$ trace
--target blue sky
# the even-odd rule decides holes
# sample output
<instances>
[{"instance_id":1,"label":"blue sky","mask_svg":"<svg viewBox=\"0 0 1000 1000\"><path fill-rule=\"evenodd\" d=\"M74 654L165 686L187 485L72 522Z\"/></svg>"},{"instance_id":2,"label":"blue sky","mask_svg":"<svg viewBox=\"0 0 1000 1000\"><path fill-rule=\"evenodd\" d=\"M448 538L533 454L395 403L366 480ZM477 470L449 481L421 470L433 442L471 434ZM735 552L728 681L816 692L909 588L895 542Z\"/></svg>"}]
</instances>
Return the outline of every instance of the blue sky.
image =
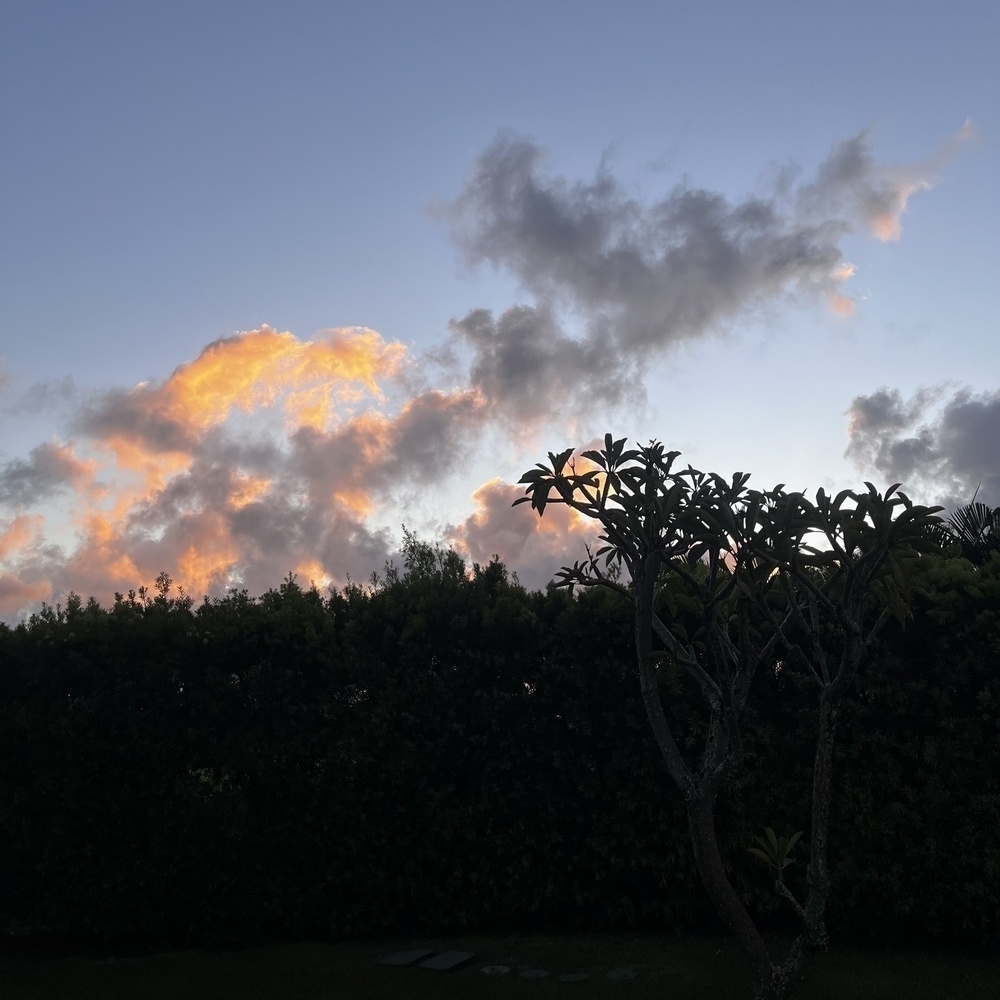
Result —
<instances>
[{"instance_id":1,"label":"blue sky","mask_svg":"<svg viewBox=\"0 0 1000 1000\"><path fill-rule=\"evenodd\" d=\"M1000 199L1000 9L992 4L608 3L104 3L11 2L0 8L0 255L4 325L0 345L0 613L9 616L75 589L101 597L166 569L198 591L275 584L290 569L333 582L381 568L406 524L482 559L497 551L533 585L576 552L577 534L538 533L523 507L507 515L501 488L471 496L494 476L509 484L546 453L604 433L661 439L703 467L806 488L900 479L922 499L956 499L983 481L982 498L1000 504L1000 349L997 336ZM259 385L196 434L184 432L170 378L214 342L244 332L219 363L230 372L252 345L311 360L305 368L267 367L273 393ZM316 392L324 363L304 344L329 344L329 359L351 346L321 331L359 327L405 347L405 360L382 354L360 399L345 390L308 447L286 393ZM711 195L721 199L723 238L740 246L739 281L722 257L698 261ZM338 475L348 429L356 441L378 413L382 445ZM823 256L795 266L775 257L807 231ZM773 212L753 241L734 219L752 204ZM545 407L531 414L518 396L533 374L548 387ZM643 270L604 287L623 247L643 262ZM897 239L877 240L875 198L901 228ZM228 540L196 571L193 552L222 535ZM258 483L249 509L230 502L247 481ZM296 341L251 336L266 325ZM492 326L462 323L488 309ZM183 441L166 447L166 420ZM295 521L283 545L274 525ZM156 429L135 430L155 410Z\"/></svg>"}]
</instances>

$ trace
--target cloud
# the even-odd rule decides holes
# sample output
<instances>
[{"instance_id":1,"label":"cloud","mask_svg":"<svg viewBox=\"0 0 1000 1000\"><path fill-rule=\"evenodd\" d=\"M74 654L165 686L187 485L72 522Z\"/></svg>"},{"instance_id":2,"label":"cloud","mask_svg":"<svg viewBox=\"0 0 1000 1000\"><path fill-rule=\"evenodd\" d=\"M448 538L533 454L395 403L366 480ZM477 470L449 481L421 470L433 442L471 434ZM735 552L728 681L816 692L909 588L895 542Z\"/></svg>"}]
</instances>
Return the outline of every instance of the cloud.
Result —
<instances>
[{"instance_id":1,"label":"cloud","mask_svg":"<svg viewBox=\"0 0 1000 1000\"><path fill-rule=\"evenodd\" d=\"M512 508L513 502L524 495L524 488L495 478L480 486L471 496L475 510L462 524L450 526L445 535L446 541L473 562L486 565L495 554L510 568L515 570L521 583L529 588L543 588L563 565L585 557L585 545L596 540L598 532L593 524L583 519L568 508L557 504L549 506L543 518L523 507Z\"/></svg>"},{"instance_id":2,"label":"cloud","mask_svg":"<svg viewBox=\"0 0 1000 1000\"><path fill-rule=\"evenodd\" d=\"M93 477L95 466L93 462L79 460L75 455L71 446L52 443L44 443L30 450L28 459L15 459L0 467L0 508L20 509L43 501L63 490L82 489Z\"/></svg>"},{"instance_id":3,"label":"cloud","mask_svg":"<svg viewBox=\"0 0 1000 1000\"><path fill-rule=\"evenodd\" d=\"M46 599L50 594L50 587L45 583L26 583L16 576L8 573L0 572L0 614L4 608L20 608L29 607Z\"/></svg>"},{"instance_id":4,"label":"cloud","mask_svg":"<svg viewBox=\"0 0 1000 1000\"><path fill-rule=\"evenodd\" d=\"M469 265L491 264L517 277L530 299L496 312L472 307L450 322L444 341L420 358L368 328L327 329L306 340L266 326L214 341L163 379L85 394L69 380L41 383L19 396L0 386L5 412L25 415L51 409L64 420L67 443L45 443L0 467L0 615L10 617L42 600L59 600L69 589L107 601L113 592L149 583L164 570L191 594L218 594L235 585L260 594L290 571L324 582L366 578L397 550L384 514L435 495L487 454L501 466L534 459L523 450L542 431L569 441L592 435L616 408L643 406L645 373L679 345L724 333L739 319L780 302L823 303L842 315L855 308L846 290L855 270L841 253L844 236L867 226L892 235L912 193L927 186L952 147L908 168L877 165L867 132L836 146L808 183L783 180L763 195L734 199L684 182L650 200L634 197L602 163L591 179L571 180L548 172L540 145L503 132L477 159L461 194L442 210ZM951 483L991 462L985 436L995 403L969 395L949 401L937 426L910 427L925 418L923 398L906 402L886 391L857 399L852 410L852 456L888 468L935 468ZM521 489L494 478L474 491L470 516L447 529L447 539L478 563L498 554L529 586L543 585L562 564L580 556L594 528L559 506L540 519L525 508L510 509Z\"/></svg>"},{"instance_id":5,"label":"cloud","mask_svg":"<svg viewBox=\"0 0 1000 1000\"><path fill-rule=\"evenodd\" d=\"M525 412L539 416L551 409L551 396L564 400L568 387L578 388L611 405L622 399L637 373L681 343L720 334L741 317L777 301L826 302L836 315L852 315L856 306L844 289L856 269L843 258L841 243L848 234L866 227L881 239L898 239L900 218L912 194L931 186L938 170L972 132L968 124L926 160L907 166L882 166L872 157L870 130L835 145L812 181L795 188L784 179L769 194L736 200L682 182L660 199L642 201L629 195L602 163L591 180L572 181L546 172L544 150L533 141L502 131L477 160L458 199L437 211L450 223L453 238L470 267L486 263L513 274L537 300L536 305L511 308L498 318L478 309L451 324L455 337L473 350L472 379L489 397L515 404ZM583 318L583 333L577 339L564 333L559 313L565 308Z\"/></svg>"},{"instance_id":6,"label":"cloud","mask_svg":"<svg viewBox=\"0 0 1000 1000\"><path fill-rule=\"evenodd\" d=\"M607 406L617 406L627 397L642 401L644 390L633 360L619 355L605 327L595 327L582 342L564 334L550 308L515 305L496 318L489 310L477 309L449 325L455 337L473 350L468 379L488 404L495 417L523 425L538 421L583 400L596 400Z\"/></svg>"},{"instance_id":7,"label":"cloud","mask_svg":"<svg viewBox=\"0 0 1000 1000\"><path fill-rule=\"evenodd\" d=\"M947 385L923 388L906 400L898 390L882 387L872 394L856 396L848 410L850 443L845 454L860 468L875 471L889 480L916 489L951 508L969 502L978 487L980 500L994 506L1000 504L1000 391L977 394L968 388L959 388L946 397Z\"/></svg>"},{"instance_id":8,"label":"cloud","mask_svg":"<svg viewBox=\"0 0 1000 1000\"><path fill-rule=\"evenodd\" d=\"M71 377L33 383L26 389L18 391L14 390L14 379L0 368L0 412L14 416L30 416L42 414L50 416L56 412L63 414L70 411L78 400L78 391L74 381Z\"/></svg>"},{"instance_id":9,"label":"cloud","mask_svg":"<svg viewBox=\"0 0 1000 1000\"><path fill-rule=\"evenodd\" d=\"M218 593L235 584L265 589L290 570L329 565L330 577L368 576L373 558L381 565L391 550L391 539L363 523L376 495L399 480L419 482L434 478L432 441L458 446L479 405L476 393L430 391L401 403L392 413L385 395L408 357L405 347L360 327L326 331L308 341L266 327L213 342L164 380L127 388L114 387L79 401L71 422L77 445L43 444L0 468L0 505L15 512L30 509L62 493L71 499L64 512L76 537L47 543L45 520L18 518L4 526L0 556L5 579L0 614L15 615L24 599L57 599L71 589L107 598L166 571L190 592ZM326 448L304 446L306 442L325 442Z\"/></svg>"},{"instance_id":10,"label":"cloud","mask_svg":"<svg viewBox=\"0 0 1000 1000\"><path fill-rule=\"evenodd\" d=\"M488 262L513 274L551 310L564 304L584 315L590 336L606 337L614 348L634 358L661 352L681 342L717 333L732 321L765 302L789 296L811 299L837 295L853 271L845 266L839 241L872 216L866 207L883 187L864 134L834 149L813 183L802 187L795 198L777 188L771 195L733 201L718 193L681 184L657 201L642 202L628 195L603 164L591 181L571 181L545 173L543 149L529 140L503 132L477 160L460 197L443 211L469 266Z\"/></svg>"},{"instance_id":11,"label":"cloud","mask_svg":"<svg viewBox=\"0 0 1000 1000\"><path fill-rule=\"evenodd\" d=\"M20 515L4 525L0 525L0 560L5 559L9 556L22 550L37 537L44 522L43 518L38 515Z\"/></svg>"},{"instance_id":12,"label":"cloud","mask_svg":"<svg viewBox=\"0 0 1000 1000\"><path fill-rule=\"evenodd\" d=\"M872 156L870 146L871 130L835 145L819 170L815 181L799 191L799 209L806 213L847 213L861 218L872 234L882 242L898 240L901 235L901 219L911 197L917 192L930 189L936 181L938 171L974 133L970 121L923 161L908 165L880 165Z\"/></svg>"},{"instance_id":13,"label":"cloud","mask_svg":"<svg viewBox=\"0 0 1000 1000\"><path fill-rule=\"evenodd\" d=\"M289 332L279 332L266 327L215 341L206 346L195 360L177 368L167 380L158 384L142 383L131 390L105 392L84 409L77 423L80 431L114 442L128 442L156 452L190 452L206 431L224 422L234 411L250 412L277 406L293 424L320 427L341 418L344 411L367 395L379 398L381 381L393 377L407 353L403 344L385 342L377 332L360 328L333 329L310 341L301 341Z\"/></svg>"}]
</instances>

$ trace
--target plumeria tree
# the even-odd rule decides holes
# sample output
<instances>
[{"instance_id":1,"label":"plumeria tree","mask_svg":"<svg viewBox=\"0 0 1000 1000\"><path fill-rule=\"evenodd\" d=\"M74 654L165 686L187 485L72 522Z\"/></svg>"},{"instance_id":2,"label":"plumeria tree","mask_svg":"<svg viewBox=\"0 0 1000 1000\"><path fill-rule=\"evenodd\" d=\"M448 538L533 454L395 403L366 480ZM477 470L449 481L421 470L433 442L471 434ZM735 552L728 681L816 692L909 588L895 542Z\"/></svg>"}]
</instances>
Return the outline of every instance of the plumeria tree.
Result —
<instances>
[{"instance_id":1,"label":"plumeria tree","mask_svg":"<svg viewBox=\"0 0 1000 1000\"><path fill-rule=\"evenodd\" d=\"M515 503L529 503L541 517L549 504L563 504L600 525L600 545L587 549L587 558L561 570L557 582L567 586L603 586L622 593L632 602L638 677L647 717L667 770L685 800L694 857L703 885L718 914L737 938L753 969L756 999L787 997L796 984L808 955L827 946L824 914L830 888L827 838L837 711L869 648L888 619L907 616L908 560L932 548L937 508L914 505L895 485L881 494L868 482L864 493L846 490L833 497L820 490L813 501L780 485L766 492L747 488L748 474L736 473L729 479L676 465L679 456L655 441L635 449L607 434L603 449L586 451L576 460L570 448L522 475L526 495ZM715 817L720 792L734 779L743 761L742 716L756 671L779 660L800 665L815 684L818 707L805 890L796 895L782 876L798 836L778 838L771 829L754 853L775 869L774 889L798 917L799 932L787 954L774 956L730 880L719 849ZM665 661L675 664L693 680L708 712L704 743L695 759L684 752L665 714L658 675Z\"/></svg>"}]
</instances>

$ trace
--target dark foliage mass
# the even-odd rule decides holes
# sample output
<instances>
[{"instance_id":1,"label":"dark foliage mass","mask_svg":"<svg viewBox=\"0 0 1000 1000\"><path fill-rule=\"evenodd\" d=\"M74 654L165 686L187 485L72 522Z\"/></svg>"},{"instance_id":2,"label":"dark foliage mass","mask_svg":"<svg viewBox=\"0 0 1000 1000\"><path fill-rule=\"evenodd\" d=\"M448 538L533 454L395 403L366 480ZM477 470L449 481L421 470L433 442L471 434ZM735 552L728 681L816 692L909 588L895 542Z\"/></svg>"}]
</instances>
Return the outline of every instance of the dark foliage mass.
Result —
<instances>
[{"instance_id":1,"label":"dark foliage mass","mask_svg":"<svg viewBox=\"0 0 1000 1000\"><path fill-rule=\"evenodd\" d=\"M196 605L161 578L156 591L119 597L110 609L74 598L0 634L0 923L9 941L41 936L144 943L217 943L409 929L446 930L557 921L594 927L644 921L680 931L713 926L693 863L682 802L659 764L635 679L631 610L613 593L526 592L495 562L468 572L459 557L409 538L405 567L373 582L324 595L288 581L256 600L244 592ZM991 946L1000 938L1000 556L977 568L960 557L922 557L913 620L887 629L843 708L834 773L829 930L841 939L948 938ZM783 832L807 828L815 718L805 678L778 661L758 675L750 698L747 769L720 805L719 828L731 876L752 909L777 923L785 919L767 876L746 849L765 824ZM660 672L674 729L695 743L705 722L686 676L665 666Z\"/></svg>"}]
</instances>

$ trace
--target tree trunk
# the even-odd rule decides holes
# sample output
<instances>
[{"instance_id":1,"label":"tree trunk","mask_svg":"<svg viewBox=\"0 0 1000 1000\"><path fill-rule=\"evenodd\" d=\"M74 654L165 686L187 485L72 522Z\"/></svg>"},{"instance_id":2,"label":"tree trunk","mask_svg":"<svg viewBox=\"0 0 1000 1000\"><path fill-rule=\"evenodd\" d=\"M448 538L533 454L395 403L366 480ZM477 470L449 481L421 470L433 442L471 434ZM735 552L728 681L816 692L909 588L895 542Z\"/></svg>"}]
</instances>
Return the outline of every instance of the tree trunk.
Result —
<instances>
[{"instance_id":1,"label":"tree trunk","mask_svg":"<svg viewBox=\"0 0 1000 1000\"><path fill-rule=\"evenodd\" d=\"M755 1000L774 997L783 999L785 995L766 992L772 981L775 969L763 938L729 880L719 851L715 825L713 802L704 797L687 802L689 830L696 863L704 888L716 911L737 939L751 965L754 978Z\"/></svg>"},{"instance_id":2,"label":"tree trunk","mask_svg":"<svg viewBox=\"0 0 1000 1000\"><path fill-rule=\"evenodd\" d=\"M812 827L810 837L810 861L807 878L809 891L805 908L807 920L805 930L808 945L813 951L826 946L826 933L823 917L829 892L829 877L827 867L829 818L832 786L832 772L838 697L834 700L829 698L828 689L823 691L820 700L816 753L814 759L812 801Z\"/></svg>"}]
</instances>

